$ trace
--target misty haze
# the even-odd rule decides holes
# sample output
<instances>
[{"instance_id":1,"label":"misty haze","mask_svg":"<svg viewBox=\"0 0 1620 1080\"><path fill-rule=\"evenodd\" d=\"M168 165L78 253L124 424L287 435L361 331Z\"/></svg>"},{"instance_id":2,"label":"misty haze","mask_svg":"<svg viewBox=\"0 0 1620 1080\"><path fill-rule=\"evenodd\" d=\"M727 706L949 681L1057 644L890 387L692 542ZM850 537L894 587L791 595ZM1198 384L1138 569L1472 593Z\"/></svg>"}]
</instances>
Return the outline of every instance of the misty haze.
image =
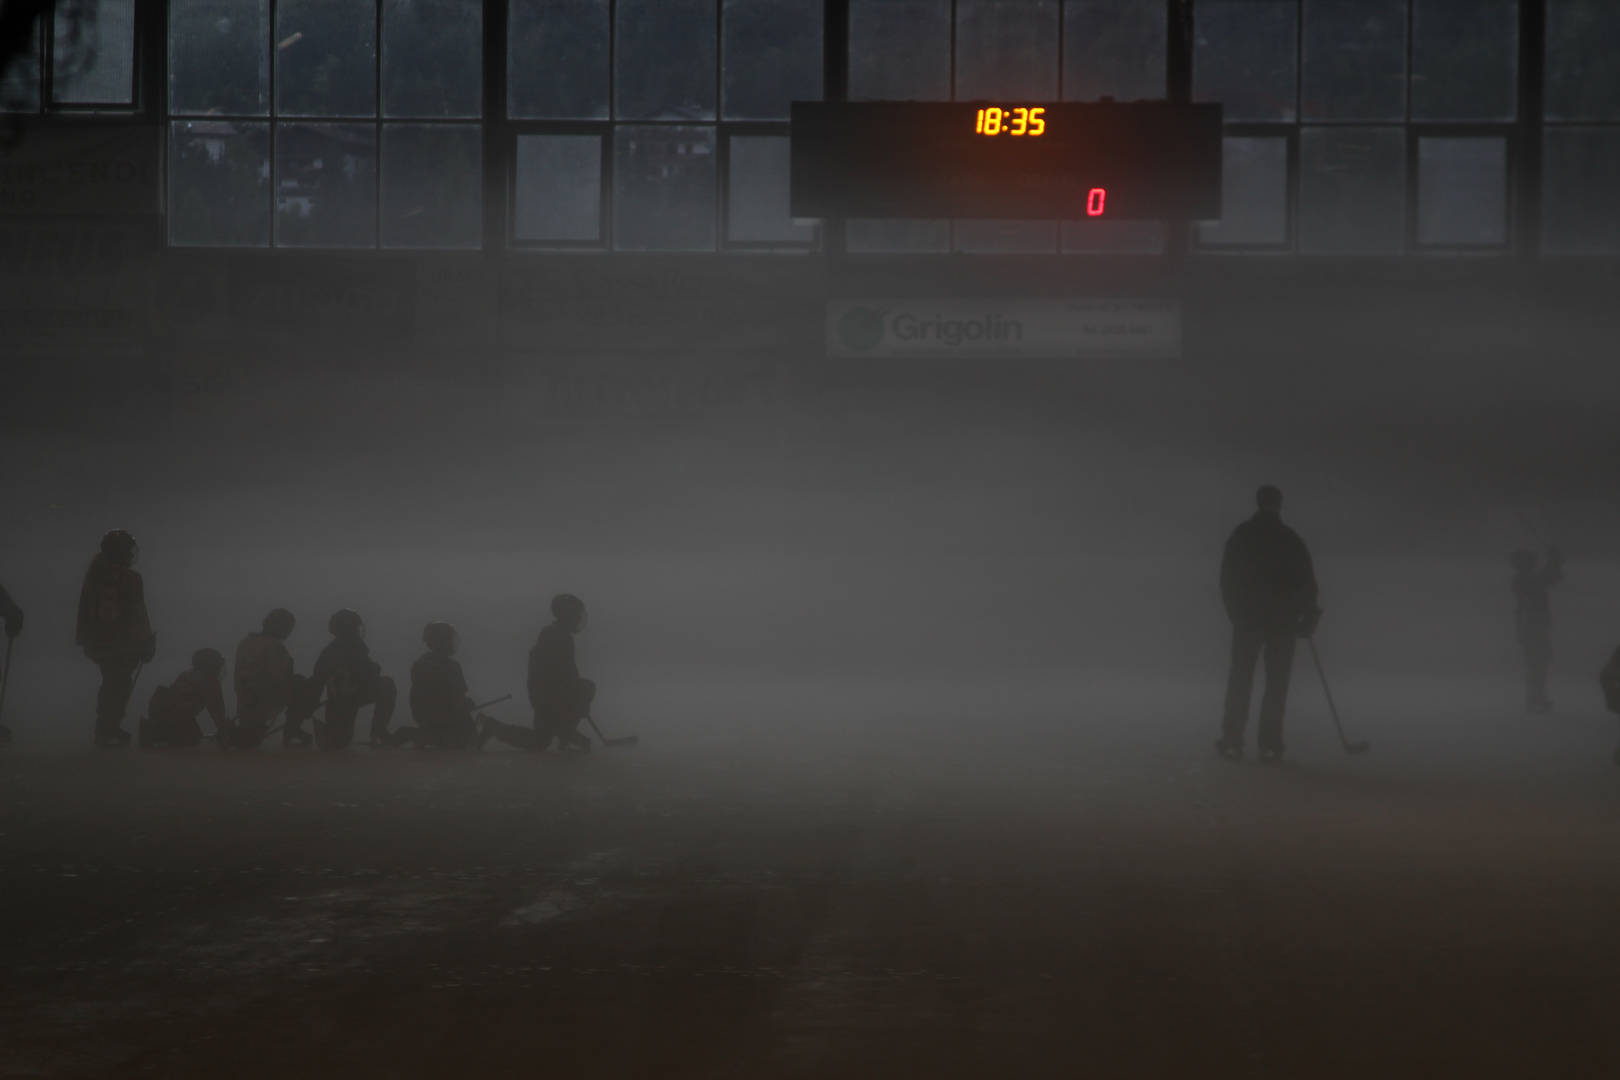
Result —
<instances>
[{"instance_id":1,"label":"misty haze","mask_svg":"<svg viewBox=\"0 0 1620 1080\"><path fill-rule=\"evenodd\" d=\"M1620 1070L1620 434L1620 6L1596 0L511 0L0 0L0 613L8 630L0 704L0 904L9 977L0 989L0 1077L1600 1077ZM886 217L794 211L876 198L891 141L949 181L919 207L1006 194L1032 169L1072 170L1075 216ZM791 104L932 101L949 139L896 131L814 173ZM1095 161L1061 140L1104 99L1193 119L1137 133L1140 162ZM1048 145L1019 159L984 141L983 104L1046 103Z\"/></svg>"}]
</instances>

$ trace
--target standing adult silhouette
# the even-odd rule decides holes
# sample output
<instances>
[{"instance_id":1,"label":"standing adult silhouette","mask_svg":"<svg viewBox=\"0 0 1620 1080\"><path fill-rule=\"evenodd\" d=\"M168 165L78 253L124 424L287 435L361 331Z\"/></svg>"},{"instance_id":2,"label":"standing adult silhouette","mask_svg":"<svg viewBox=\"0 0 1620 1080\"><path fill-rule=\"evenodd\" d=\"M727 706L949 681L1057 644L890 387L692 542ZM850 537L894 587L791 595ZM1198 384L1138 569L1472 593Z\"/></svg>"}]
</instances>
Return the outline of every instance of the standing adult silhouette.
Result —
<instances>
[{"instance_id":1,"label":"standing adult silhouette","mask_svg":"<svg viewBox=\"0 0 1620 1080\"><path fill-rule=\"evenodd\" d=\"M1220 756L1241 760L1256 666L1263 655L1266 682L1259 714L1257 743L1261 759L1274 760L1283 755L1282 729L1296 639L1313 635L1321 613L1317 605L1318 591L1310 554L1301 537L1280 520L1282 494L1278 488L1267 484L1256 491L1257 513L1236 527L1226 544L1220 574L1221 597L1234 630L1221 736L1215 745Z\"/></svg>"}]
</instances>

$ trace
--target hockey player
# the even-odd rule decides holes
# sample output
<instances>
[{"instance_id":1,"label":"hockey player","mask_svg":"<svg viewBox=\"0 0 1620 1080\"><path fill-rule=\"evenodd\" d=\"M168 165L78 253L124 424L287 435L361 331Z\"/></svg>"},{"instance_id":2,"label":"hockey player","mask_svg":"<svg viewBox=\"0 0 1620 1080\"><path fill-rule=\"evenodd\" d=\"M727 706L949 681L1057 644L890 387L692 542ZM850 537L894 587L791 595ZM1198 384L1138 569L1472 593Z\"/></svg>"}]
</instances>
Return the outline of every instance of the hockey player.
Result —
<instances>
[{"instance_id":1,"label":"hockey player","mask_svg":"<svg viewBox=\"0 0 1620 1080\"><path fill-rule=\"evenodd\" d=\"M226 730L228 722L224 712L222 679L225 663L223 655L210 647L194 651L190 669L181 673L170 686L158 686L151 696L147 716L140 719L137 729L138 744L145 748L172 746L189 747L198 745L204 737L198 722L198 715L206 709L217 731Z\"/></svg>"},{"instance_id":2,"label":"hockey player","mask_svg":"<svg viewBox=\"0 0 1620 1080\"><path fill-rule=\"evenodd\" d=\"M345 749L351 744L359 709L367 705L374 706L368 736L373 749L390 745L388 726L396 703L397 689L394 679L382 675L380 667L370 656L365 641L365 625L359 614L351 609L341 609L331 616L327 625L334 638L320 654L309 681L307 708L311 708L325 695L325 717L314 721L315 744L322 750Z\"/></svg>"},{"instance_id":3,"label":"hockey player","mask_svg":"<svg viewBox=\"0 0 1620 1080\"><path fill-rule=\"evenodd\" d=\"M532 730L488 719L481 720L480 746L491 738L526 749L547 749L555 738L561 749L589 751L592 741L577 729L579 722L589 716L596 689L594 682L580 676L575 659L574 635L583 629L587 616L583 602L571 594L560 594L551 601L552 623L543 628L529 654L527 690L535 721Z\"/></svg>"},{"instance_id":4,"label":"hockey player","mask_svg":"<svg viewBox=\"0 0 1620 1080\"><path fill-rule=\"evenodd\" d=\"M1515 633L1524 658L1526 673L1526 711L1539 714L1551 713L1553 706L1546 690L1552 656L1549 589L1561 580L1564 558L1557 547L1549 547L1543 564L1533 551L1522 549L1513 552L1509 561L1514 573L1512 588L1515 599Z\"/></svg>"},{"instance_id":5,"label":"hockey player","mask_svg":"<svg viewBox=\"0 0 1620 1080\"><path fill-rule=\"evenodd\" d=\"M1256 491L1257 512L1234 530L1226 545L1219 582L1225 608L1233 627L1230 667L1225 701L1222 737L1216 742L1217 753L1226 758L1241 759L1256 665L1263 653L1266 683L1258 721L1257 742L1262 760L1275 760L1283 755L1282 729L1296 638L1312 636L1321 613L1317 605L1317 585L1309 552L1301 538L1280 520L1281 491L1267 484Z\"/></svg>"},{"instance_id":6,"label":"hockey player","mask_svg":"<svg viewBox=\"0 0 1620 1080\"><path fill-rule=\"evenodd\" d=\"M125 530L112 530L103 537L99 551L87 569L81 591L77 619L76 642L99 668L102 680L96 707L96 745L111 747L127 746L131 735L121 727L139 666L155 656L155 639L144 598L144 584L141 575L132 568L140 553L135 539Z\"/></svg>"},{"instance_id":7,"label":"hockey player","mask_svg":"<svg viewBox=\"0 0 1620 1080\"><path fill-rule=\"evenodd\" d=\"M463 749L473 746L478 736L478 727L473 715L473 702L467 693L467 685L460 663L453 658L460 642L455 628L447 622L431 622L423 629L422 640L429 650L412 665L409 703L414 726L400 728L393 737L393 744L399 746L415 743L419 748Z\"/></svg>"},{"instance_id":8,"label":"hockey player","mask_svg":"<svg viewBox=\"0 0 1620 1080\"><path fill-rule=\"evenodd\" d=\"M277 607L265 617L260 632L246 634L236 649L234 683L237 705L236 725L222 745L247 748L258 746L265 737L276 716L285 709L287 718L282 730L282 745L303 747L310 745L313 736L301 726L309 707L307 681L295 675L292 659L285 644L296 624L293 613Z\"/></svg>"}]
</instances>

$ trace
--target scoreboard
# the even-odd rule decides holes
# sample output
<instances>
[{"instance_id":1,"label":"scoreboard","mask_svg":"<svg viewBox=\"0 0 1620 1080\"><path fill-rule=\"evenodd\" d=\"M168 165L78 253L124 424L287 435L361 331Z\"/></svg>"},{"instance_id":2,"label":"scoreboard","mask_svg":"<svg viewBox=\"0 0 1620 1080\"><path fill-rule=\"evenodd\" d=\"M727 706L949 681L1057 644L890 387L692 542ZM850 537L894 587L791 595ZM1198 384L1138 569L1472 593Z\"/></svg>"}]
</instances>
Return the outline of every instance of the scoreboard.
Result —
<instances>
[{"instance_id":1,"label":"scoreboard","mask_svg":"<svg viewBox=\"0 0 1620 1080\"><path fill-rule=\"evenodd\" d=\"M980 101L976 102L794 102L791 115L791 214L797 218L822 218L1214 220L1221 216L1221 105L1211 104Z\"/></svg>"}]
</instances>

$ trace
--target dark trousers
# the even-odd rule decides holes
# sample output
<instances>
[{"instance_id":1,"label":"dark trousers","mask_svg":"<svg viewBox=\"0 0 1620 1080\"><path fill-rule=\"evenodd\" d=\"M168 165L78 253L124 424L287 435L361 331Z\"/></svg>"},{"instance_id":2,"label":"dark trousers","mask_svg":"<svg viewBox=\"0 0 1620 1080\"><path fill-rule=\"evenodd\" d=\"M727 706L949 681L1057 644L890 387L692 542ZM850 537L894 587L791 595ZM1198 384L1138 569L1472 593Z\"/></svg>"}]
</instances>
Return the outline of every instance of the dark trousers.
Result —
<instances>
[{"instance_id":1,"label":"dark trousers","mask_svg":"<svg viewBox=\"0 0 1620 1080\"><path fill-rule=\"evenodd\" d=\"M139 662L132 659L120 657L97 661L101 674L102 682L97 695L96 726L98 732L109 731L119 728L127 713L128 703L134 687L134 674Z\"/></svg>"},{"instance_id":2,"label":"dark trousers","mask_svg":"<svg viewBox=\"0 0 1620 1080\"><path fill-rule=\"evenodd\" d=\"M326 706L324 722L316 721L315 741L320 749L344 749L352 743L355 725L360 708L368 704L374 706L369 729L372 739L385 737L396 704L397 688L392 677L379 677L370 693L329 701Z\"/></svg>"},{"instance_id":3,"label":"dark trousers","mask_svg":"<svg viewBox=\"0 0 1620 1080\"><path fill-rule=\"evenodd\" d=\"M1234 624L1230 664L1223 723L1223 736L1230 743L1241 746L1247 722L1256 666L1263 653L1265 673L1265 687L1259 714L1257 744L1262 751L1283 749L1282 728L1298 626L1291 621L1286 624Z\"/></svg>"},{"instance_id":4,"label":"dark trousers","mask_svg":"<svg viewBox=\"0 0 1620 1080\"><path fill-rule=\"evenodd\" d=\"M553 737L564 743L576 743L585 739L577 730L578 723L590 715L597 685L591 680L579 678L554 688L542 699L535 703L535 732L546 739Z\"/></svg>"},{"instance_id":5,"label":"dark trousers","mask_svg":"<svg viewBox=\"0 0 1620 1080\"><path fill-rule=\"evenodd\" d=\"M1521 629L1518 636L1526 667L1527 704L1541 704L1548 701L1547 685L1552 657L1550 633L1543 631Z\"/></svg>"}]
</instances>

